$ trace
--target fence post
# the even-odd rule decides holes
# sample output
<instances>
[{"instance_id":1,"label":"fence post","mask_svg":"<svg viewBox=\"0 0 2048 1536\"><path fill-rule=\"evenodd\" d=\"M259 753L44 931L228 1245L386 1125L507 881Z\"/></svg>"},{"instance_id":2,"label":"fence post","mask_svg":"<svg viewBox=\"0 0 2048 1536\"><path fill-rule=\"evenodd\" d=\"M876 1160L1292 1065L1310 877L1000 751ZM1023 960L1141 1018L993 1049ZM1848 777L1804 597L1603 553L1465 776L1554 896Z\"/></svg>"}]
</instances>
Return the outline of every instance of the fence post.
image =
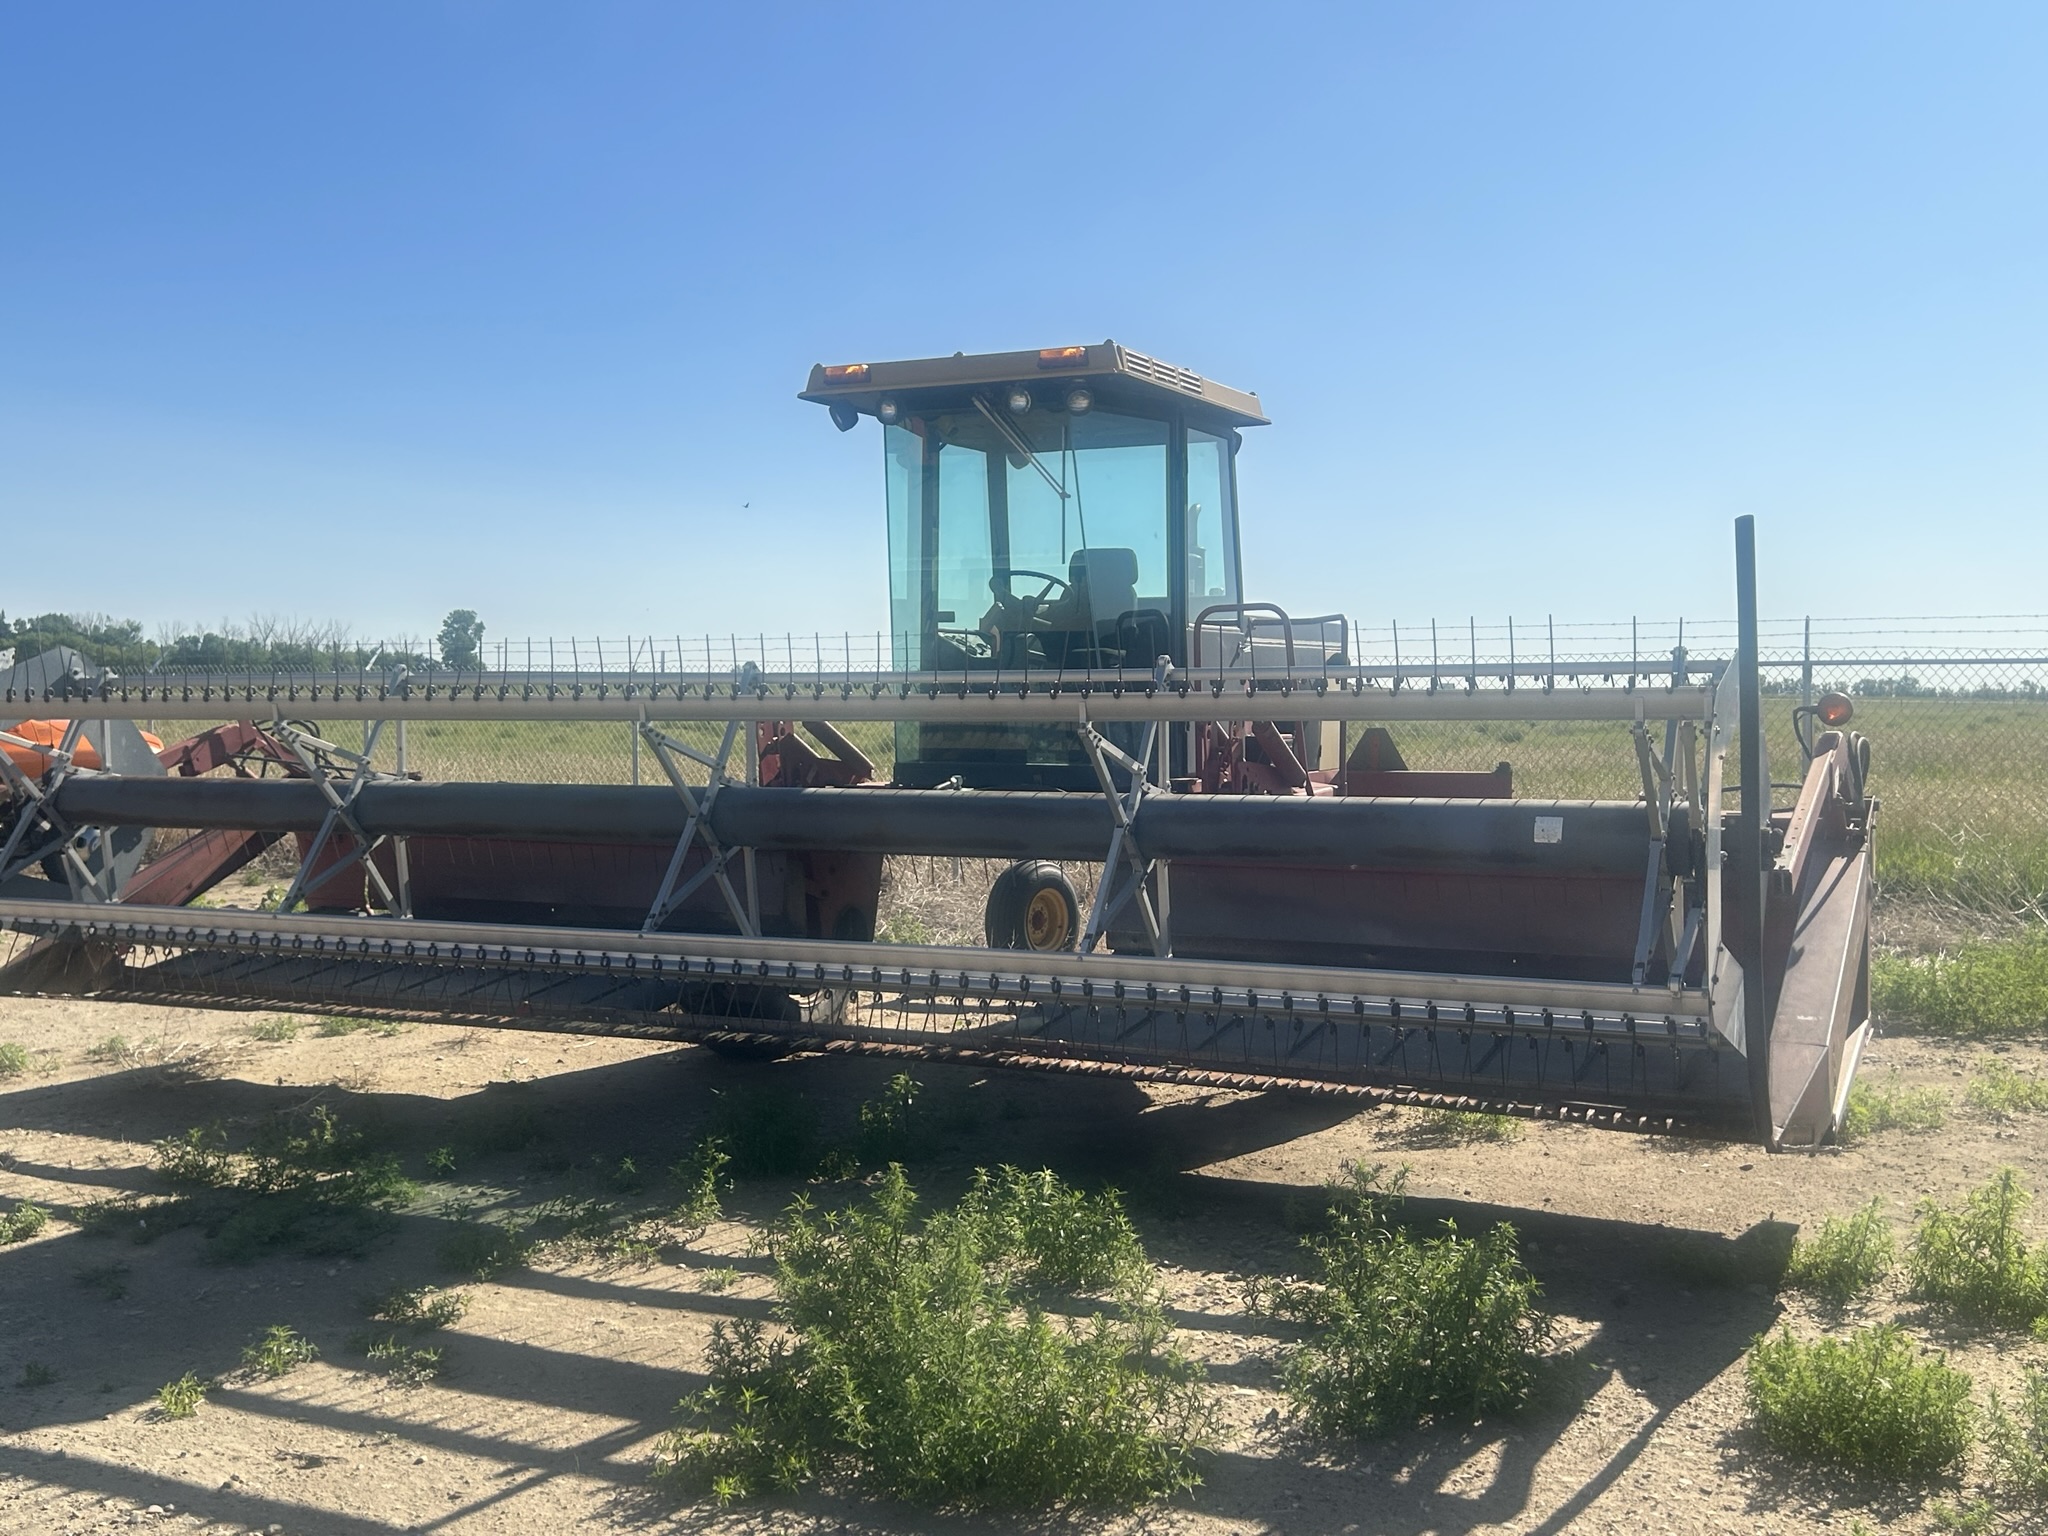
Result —
<instances>
[{"instance_id":1,"label":"fence post","mask_svg":"<svg viewBox=\"0 0 2048 1536\"><path fill-rule=\"evenodd\" d=\"M1800 701L1802 708L1810 708L1812 704L1812 663L1811 640L1811 620L1810 615L1804 619L1803 640L1803 652Z\"/></svg>"}]
</instances>

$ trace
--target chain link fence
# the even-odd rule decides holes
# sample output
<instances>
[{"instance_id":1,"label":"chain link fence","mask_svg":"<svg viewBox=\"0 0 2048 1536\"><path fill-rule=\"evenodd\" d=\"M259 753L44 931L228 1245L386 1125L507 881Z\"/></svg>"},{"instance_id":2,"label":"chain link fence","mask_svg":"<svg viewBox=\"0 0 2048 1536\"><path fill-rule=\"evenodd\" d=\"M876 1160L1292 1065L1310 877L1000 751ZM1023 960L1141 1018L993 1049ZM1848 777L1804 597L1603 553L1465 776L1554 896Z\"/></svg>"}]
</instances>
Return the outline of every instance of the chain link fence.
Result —
<instances>
[{"instance_id":1,"label":"chain link fence","mask_svg":"<svg viewBox=\"0 0 2048 1536\"><path fill-rule=\"evenodd\" d=\"M1760 646L1770 762L1780 804L1788 803L1803 765L1791 718L1795 704L1833 690L1851 695L1857 728L1873 742L1872 792L1883 802L1876 829L1880 941L1907 949L1933 948L1963 938L2048 927L2048 617L1799 621L1768 622ZM1479 624L1347 626L1348 646L1328 661L1382 670L1374 685L1455 691L1630 686L1648 689L1715 676L1735 647L1729 623ZM376 739L375 766L435 779L573 783L661 783L661 770L629 725L616 722L418 722L386 725ZM1401 722L1389 728L1410 768L1485 769L1508 763L1517 795L1551 798L1634 798L1642 786L1628 727L1605 723L1516 720L1508 698L1497 721ZM531 659L535 675L562 689L677 665L714 672L754 664L769 673L865 672L887 662L887 636L802 637L493 643L490 662L517 668ZM895 759L891 726L853 724L843 729L887 779ZM665 726L671 735L711 752L719 745L716 726ZM330 730L341 746L362 747L358 726Z\"/></svg>"},{"instance_id":2,"label":"chain link fence","mask_svg":"<svg viewBox=\"0 0 2048 1536\"><path fill-rule=\"evenodd\" d=\"M2048 618L1784 620L1763 626L1760 647L1768 755L1779 805L1788 803L1803 762L1791 719L1794 705L1832 690L1850 695L1856 707L1852 726L1873 742L1872 792L1882 801L1876 833L1879 941L1910 949L1932 948L1963 938L2048 926ZM1468 670L1509 662L1526 669L1527 685L1654 684L1716 670L1734 649L1733 625L1670 623L1436 628L1434 656L1440 686L1466 688ZM1410 766L1432 768L1513 766L1517 793L1535 796L1622 798L1640 792L1638 769L1624 733L1608 725L1503 721L1476 724L1402 724L1395 735ZM1361 631L1360 660L1415 662L1417 644L1430 645L1428 630ZM1736 753L1730 750L1729 782L1738 781Z\"/></svg>"}]
</instances>

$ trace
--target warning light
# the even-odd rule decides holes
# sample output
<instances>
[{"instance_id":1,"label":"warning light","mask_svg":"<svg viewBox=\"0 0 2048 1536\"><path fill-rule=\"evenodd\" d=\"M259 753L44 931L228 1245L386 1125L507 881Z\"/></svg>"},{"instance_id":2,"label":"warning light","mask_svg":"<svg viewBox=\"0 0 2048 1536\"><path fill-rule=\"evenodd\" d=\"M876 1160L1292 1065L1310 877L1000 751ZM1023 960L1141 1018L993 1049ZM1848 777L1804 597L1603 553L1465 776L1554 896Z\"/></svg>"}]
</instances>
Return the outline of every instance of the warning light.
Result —
<instances>
[{"instance_id":1,"label":"warning light","mask_svg":"<svg viewBox=\"0 0 2048 1536\"><path fill-rule=\"evenodd\" d=\"M870 371L870 365L863 363L826 366L823 371L825 384L853 385L867 382Z\"/></svg>"},{"instance_id":2,"label":"warning light","mask_svg":"<svg viewBox=\"0 0 2048 1536\"><path fill-rule=\"evenodd\" d=\"M1084 346L1067 346L1057 348L1041 349L1038 353L1038 365L1042 368L1053 368L1086 364L1088 349Z\"/></svg>"},{"instance_id":3,"label":"warning light","mask_svg":"<svg viewBox=\"0 0 2048 1536\"><path fill-rule=\"evenodd\" d=\"M1848 696L1839 692L1828 692L1821 697L1817 705L1817 714L1822 723L1831 728L1838 728L1848 723L1853 715L1853 704Z\"/></svg>"}]
</instances>

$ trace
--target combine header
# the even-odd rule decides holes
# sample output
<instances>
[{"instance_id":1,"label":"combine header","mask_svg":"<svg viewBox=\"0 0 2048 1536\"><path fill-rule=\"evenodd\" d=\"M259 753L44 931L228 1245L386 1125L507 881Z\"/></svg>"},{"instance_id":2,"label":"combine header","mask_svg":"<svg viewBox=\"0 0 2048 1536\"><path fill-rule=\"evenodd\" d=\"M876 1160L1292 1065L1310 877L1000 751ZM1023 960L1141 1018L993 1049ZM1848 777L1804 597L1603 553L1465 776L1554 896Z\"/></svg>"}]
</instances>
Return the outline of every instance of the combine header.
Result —
<instances>
[{"instance_id":1,"label":"combine header","mask_svg":"<svg viewBox=\"0 0 2048 1536\"><path fill-rule=\"evenodd\" d=\"M1114 345L815 370L806 391L845 430L872 416L883 425L890 545L891 653L870 667L813 662L647 668L117 678L55 654L1 677L0 926L0 990L211 1007L291 1008L702 1041L735 1052L846 1051L1317 1091L1805 1146L1834 1133L1868 1028L1869 753L1839 695L1793 710L1805 765L1774 809L1756 664L1755 560L1749 520L1737 523L1738 654L1649 674L1638 664L1360 665L1341 615L1299 619L1240 594L1235 465L1241 430L1264 423L1257 399ZM379 765L381 733L415 722L620 722L661 773L658 785L433 782ZM1574 722L1605 735L1638 792L1616 800L1517 798L1511 766L1409 769L1401 732L1442 722ZM914 855L998 860L981 948L875 941L884 858ZM280 839L296 842L296 871L274 911L188 905ZM137 722L208 727L161 749ZM894 729L887 782L869 750L877 725ZM1066 866L1100 867L1084 904Z\"/></svg>"}]
</instances>

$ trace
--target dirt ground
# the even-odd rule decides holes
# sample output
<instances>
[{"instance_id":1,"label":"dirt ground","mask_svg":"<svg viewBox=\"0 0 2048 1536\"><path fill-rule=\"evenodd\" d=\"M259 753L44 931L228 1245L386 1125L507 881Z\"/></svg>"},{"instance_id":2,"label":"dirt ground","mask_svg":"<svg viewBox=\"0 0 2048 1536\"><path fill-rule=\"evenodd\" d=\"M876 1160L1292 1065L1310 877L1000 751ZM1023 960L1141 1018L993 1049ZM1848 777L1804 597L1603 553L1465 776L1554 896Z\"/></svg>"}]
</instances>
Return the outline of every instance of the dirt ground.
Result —
<instances>
[{"instance_id":1,"label":"dirt ground","mask_svg":"<svg viewBox=\"0 0 2048 1536\"><path fill-rule=\"evenodd\" d=\"M153 1189L152 1141L213 1120L246 1125L275 1108L325 1102L347 1121L381 1124L415 1171L462 1117L514 1105L548 1127L545 1159L509 1152L437 1186L361 1259L272 1258L241 1268L206 1263L190 1229L141 1245L55 1220L35 1239L0 1248L0 1531L424 1532L1009 1530L1014 1520L940 1517L847 1496L721 1511L680 1506L648 1488L646 1464L680 1397L695 1388L714 1321L768 1312L769 1285L747 1239L795 1193L791 1184L744 1183L726 1203L729 1216L675 1262L542 1264L468 1287L472 1309L445 1334L442 1377L409 1389L368 1371L347 1341L365 1328L365 1297L451 1278L435 1263L449 1202L586 1191L623 1156L660 1170L701 1130L720 1093L761 1081L799 1087L833 1124L878 1090L890 1069L856 1060L731 1063L698 1048L422 1026L264 1044L250 1033L259 1016L0 1000L0 1036L39 1053L35 1069L0 1083L0 1195L64 1210L99 1196ZM1222 1435L1194 1493L1123 1517L1047 1523L1134 1532L1847 1532L1853 1523L1924 1531L1928 1493L1857 1489L1793 1476L1744 1429L1741 1354L1780 1319L1817 1331L1822 1319L1742 1275L1745 1256L1879 1193L1902 1228L1919 1197L1953 1198L2004 1162L2042 1179L2048 1122L1995 1122L1959 1107L1977 1049L1880 1039L1865 1069L1948 1091L1959 1106L1939 1132L1885 1134L1850 1150L1770 1157L1750 1149L1551 1126L1496 1144L1429 1145L1413 1112L1050 1077L922 1068L927 1094L954 1130L944 1151L912 1176L935 1199L956 1191L974 1165L1017 1162L1125 1187L1150 1252L1165 1267L1184 1343L1206 1362ZM1407 1165L1417 1206L1468 1231L1513 1220L1564 1332L1541 1402L1518 1421L1426 1430L1367 1446L1314 1445L1290 1429L1275 1379L1280 1328L1244 1313L1242 1278L1288 1268L1319 1187L1352 1159ZM1869 1313L1899 1316L2008 1398L2022 1366L2048 1361L2048 1347L2003 1336L1943 1333L1894 1296ZM275 1381L239 1370L242 1347L279 1322L315 1342L321 1358ZM164 1422L152 1412L155 1388L190 1371L224 1380L194 1418ZM2015 1066L2048 1066L2048 1050L2011 1049ZM125 1053L87 1052L117 1032L133 1043ZM31 1361L55 1379L28 1386Z\"/></svg>"}]
</instances>

